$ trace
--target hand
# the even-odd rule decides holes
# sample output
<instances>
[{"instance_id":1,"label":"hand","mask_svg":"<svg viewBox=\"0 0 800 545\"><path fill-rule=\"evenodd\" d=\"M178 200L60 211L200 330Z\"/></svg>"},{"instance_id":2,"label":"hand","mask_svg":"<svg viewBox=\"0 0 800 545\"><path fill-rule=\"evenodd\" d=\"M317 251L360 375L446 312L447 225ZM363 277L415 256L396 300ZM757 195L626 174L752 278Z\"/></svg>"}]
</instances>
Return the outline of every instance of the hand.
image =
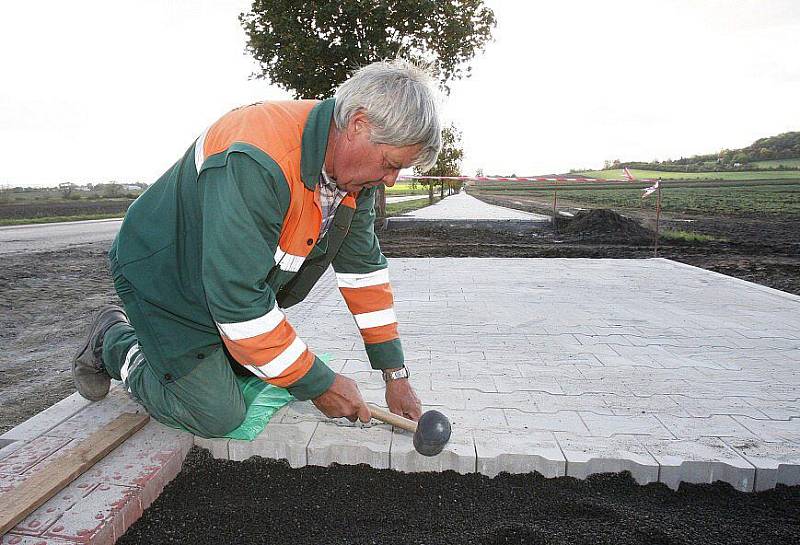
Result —
<instances>
[{"instance_id":1,"label":"hand","mask_svg":"<svg viewBox=\"0 0 800 545\"><path fill-rule=\"evenodd\" d=\"M311 401L324 415L330 418L345 417L352 422L359 420L365 423L370 422L371 414L362 397L356 383L352 380L336 373L333 384L322 394Z\"/></svg>"},{"instance_id":2,"label":"hand","mask_svg":"<svg viewBox=\"0 0 800 545\"><path fill-rule=\"evenodd\" d=\"M391 412L418 422L422 414L420 401L417 397L407 378L392 380L386 383L385 399Z\"/></svg>"}]
</instances>

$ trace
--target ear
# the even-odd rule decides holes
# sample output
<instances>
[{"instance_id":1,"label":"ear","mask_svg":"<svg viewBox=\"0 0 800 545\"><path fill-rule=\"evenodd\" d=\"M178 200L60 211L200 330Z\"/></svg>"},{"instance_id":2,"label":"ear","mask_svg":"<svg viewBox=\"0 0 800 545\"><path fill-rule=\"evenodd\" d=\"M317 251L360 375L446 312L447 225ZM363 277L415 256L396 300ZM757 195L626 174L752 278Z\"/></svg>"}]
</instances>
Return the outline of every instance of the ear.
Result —
<instances>
[{"instance_id":1,"label":"ear","mask_svg":"<svg viewBox=\"0 0 800 545\"><path fill-rule=\"evenodd\" d=\"M369 130L369 122L366 115L363 110L358 110L349 120L346 131L348 140L352 141L355 136L361 132Z\"/></svg>"}]
</instances>

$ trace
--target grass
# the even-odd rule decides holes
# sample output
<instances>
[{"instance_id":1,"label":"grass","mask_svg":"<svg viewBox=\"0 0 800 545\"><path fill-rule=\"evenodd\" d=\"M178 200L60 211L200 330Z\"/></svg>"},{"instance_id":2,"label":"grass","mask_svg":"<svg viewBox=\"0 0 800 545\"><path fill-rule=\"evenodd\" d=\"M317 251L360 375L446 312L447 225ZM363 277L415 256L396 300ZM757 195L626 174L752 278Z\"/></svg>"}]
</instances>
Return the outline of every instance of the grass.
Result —
<instances>
[{"instance_id":1,"label":"grass","mask_svg":"<svg viewBox=\"0 0 800 545\"><path fill-rule=\"evenodd\" d=\"M661 230L660 235L662 238L691 243L698 243L719 241L723 240L712 236L687 231L679 230Z\"/></svg>"},{"instance_id":2,"label":"grass","mask_svg":"<svg viewBox=\"0 0 800 545\"><path fill-rule=\"evenodd\" d=\"M661 178L665 180L781 180L800 180L800 171L753 171L729 172L713 172L691 173L671 172L631 169L631 174L637 178ZM621 168L613 170L585 171L572 173L569 175L579 175L603 179L624 179Z\"/></svg>"},{"instance_id":3,"label":"grass","mask_svg":"<svg viewBox=\"0 0 800 545\"><path fill-rule=\"evenodd\" d=\"M796 168L800 169L800 158L795 158L791 159L769 160L757 161L750 164L756 165L763 168L776 168L780 166L784 166L788 168Z\"/></svg>"},{"instance_id":4,"label":"grass","mask_svg":"<svg viewBox=\"0 0 800 545\"><path fill-rule=\"evenodd\" d=\"M413 200L396 203L386 204L386 213L387 217L397 216L415 210L428 206L430 202L426 199L417 199ZM434 204L440 200L440 196L434 195L433 203Z\"/></svg>"},{"instance_id":5,"label":"grass","mask_svg":"<svg viewBox=\"0 0 800 545\"><path fill-rule=\"evenodd\" d=\"M428 193L428 189L419 184L418 183L415 189L410 182L401 181L396 183L394 186L385 188L387 196L396 196L413 195L418 194L423 195Z\"/></svg>"},{"instance_id":6,"label":"grass","mask_svg":"<svg viewBox=\"0 0 800 545\"><path fill-rule=\"evenodd\" d=\"M124 217L124 214L91 214L81 215L59 216L40 217L28 218L16 218L10 219L8 218L0 219L0 226L35 224L47 223L66 222L91 220L120 218Z\"/></svg>"}]
</instances>

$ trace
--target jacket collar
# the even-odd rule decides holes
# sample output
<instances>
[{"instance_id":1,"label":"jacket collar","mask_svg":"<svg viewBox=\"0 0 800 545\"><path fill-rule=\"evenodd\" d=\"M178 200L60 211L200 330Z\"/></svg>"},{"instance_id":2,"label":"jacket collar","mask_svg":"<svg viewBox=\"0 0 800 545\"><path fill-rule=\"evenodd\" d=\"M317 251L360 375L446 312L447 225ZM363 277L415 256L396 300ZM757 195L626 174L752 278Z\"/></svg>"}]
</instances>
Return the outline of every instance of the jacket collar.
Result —
<instances>
[{"instance_id":1,"label":"jacket collar","mask_svg":"<svg viewBox=\"0 0 800 545\"><path fill-rule=\"evenodd\" d=\"M301 178L304 184L308 189L313 191L320 181L321 173L324 163L329 131L335 102L332 97L316 104L310 112L305 124L302 136L301 153Z\"/></svg>"}]
</instances>

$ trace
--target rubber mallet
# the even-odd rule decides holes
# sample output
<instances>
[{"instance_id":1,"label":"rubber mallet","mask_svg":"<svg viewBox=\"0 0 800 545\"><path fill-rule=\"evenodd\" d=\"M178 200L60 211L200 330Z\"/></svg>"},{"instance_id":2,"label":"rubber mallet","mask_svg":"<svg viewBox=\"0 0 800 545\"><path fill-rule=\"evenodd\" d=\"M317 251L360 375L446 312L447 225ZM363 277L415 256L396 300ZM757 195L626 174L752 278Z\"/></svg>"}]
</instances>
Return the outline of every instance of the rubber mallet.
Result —
<instances>
[{"instance_id":1,"label":"rubber mallet","mask_svg":"<svg viewBox=\"0 0 800 545\"><path fill-rule=\"evenodd\" d=\"M420 418L418 422L408 419L371 404L367 404L373 418L411 432L413 433L413 444L416 451L425 456L434 456L440 453L449 440L451 433L450 423L446 416L435 410L426 411Z\"/></svg>"}]
</instances>

